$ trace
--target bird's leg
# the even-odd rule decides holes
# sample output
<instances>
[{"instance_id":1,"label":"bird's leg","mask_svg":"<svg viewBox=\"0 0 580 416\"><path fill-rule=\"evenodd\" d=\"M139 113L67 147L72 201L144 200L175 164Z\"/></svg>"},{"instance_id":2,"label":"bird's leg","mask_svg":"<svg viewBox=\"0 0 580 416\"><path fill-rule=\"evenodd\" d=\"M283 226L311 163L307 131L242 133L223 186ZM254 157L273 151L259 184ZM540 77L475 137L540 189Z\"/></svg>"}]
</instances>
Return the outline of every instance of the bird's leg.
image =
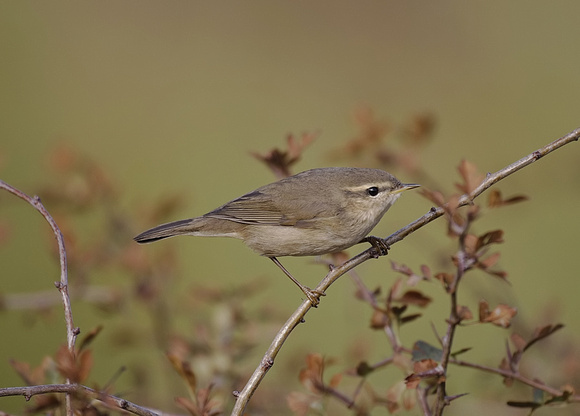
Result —
<instances>
[{"instance_id":1,"label":"bird's leg","mask_svg":"<svg viewBox=\"0 0 580 416\"><path fill-rule=\"evenodd\" d=\"M325 293L319 291L313 290L301 284L298 280L293 277L290 273L280 262L276 257L268 257L294 282L298 286L310 301L313 307L317 307L319 300L319 296L325 296Z\"/></svg>"},{"instance_id":2,"label":"bird's leg","mask_svg":"<svg viewBox=\"0 0 580 416\"><path fill-rule=\"evenodd\" d=\"M368 242L369 243L374 247L377 252L377 257L385 255L387 255L390 248L386 243L385 240L374 236L367 236L360 241L360 243Z\"/></svg>"}]
</instances>

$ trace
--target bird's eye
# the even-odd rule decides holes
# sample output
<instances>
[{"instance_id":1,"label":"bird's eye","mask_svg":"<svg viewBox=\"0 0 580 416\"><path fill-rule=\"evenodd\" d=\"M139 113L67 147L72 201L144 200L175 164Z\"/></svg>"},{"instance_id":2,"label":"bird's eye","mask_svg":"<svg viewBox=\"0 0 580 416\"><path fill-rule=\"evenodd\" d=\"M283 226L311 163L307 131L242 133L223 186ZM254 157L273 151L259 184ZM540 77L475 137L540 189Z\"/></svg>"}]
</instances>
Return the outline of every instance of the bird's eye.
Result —
<instances>
[{"instance_id":1,"label":"bird's eye","mask_svg":"<svg viewBox=\"0 0 580 416\"><path fill-rule=\"evenodd\" d=\"M379 191L379 188L374 186L372 187L370 187L366 190L367 194L374 197L374 196L378 195Z\"/></svg>"}]
</instances>

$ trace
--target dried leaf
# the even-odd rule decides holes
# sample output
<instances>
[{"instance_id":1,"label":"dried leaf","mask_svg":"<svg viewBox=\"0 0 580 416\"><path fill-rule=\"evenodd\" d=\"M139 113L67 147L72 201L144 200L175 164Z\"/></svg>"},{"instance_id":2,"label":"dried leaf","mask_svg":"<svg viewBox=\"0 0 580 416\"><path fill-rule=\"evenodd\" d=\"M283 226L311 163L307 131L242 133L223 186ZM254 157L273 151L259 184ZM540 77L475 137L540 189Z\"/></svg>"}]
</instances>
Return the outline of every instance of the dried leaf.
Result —
<instances>
[{"instance_id":1,"label":"dried leaf","mask_svg":"<svg viewBox=\"0 0 580 416\"><path fill-rule=\"evenodd\" d=\"M93 358L91 350L86 349L77 354L77 364L78 362L77 371L77 377L78 381L77 382L81 383L85 381L88 377L92 368L93 364Z\"/></svg>"},{"instance_id":2,"label":"dried leaf","mask_svg":"<svg viewBox=\"0 0 580 416\"><path fill-rule=\"evenodd\" d=\"M450 355L454 358L458 357L457 356L467 352L471 350L473 348L469 347L465 347L467 348L463 348L457 351L452 352Z\"/></svg>"},{"instance_id":3,"label":"dried leaf","mask_svg":"<svg viewBox=\"0 0 580 416\"><path fill-rule=\"evenodd\" d=\"M478 263L478 267L484 270L486 270L491 267L492 267L499 261L500 256L502 255L498 252L492 254L484 259L479 261Z\"/></svg>"},{"instance_id":4,"label":"dried leaf","mask_svg":"<svg viewBox=\"0 0 580 416\"><path fill-rule=\"evenodd\" d=\"M504 242L503 238L503 234L504 234L503 230L494 230L481 235L478 239L477 246L477 250L485 246L492 244L502 243Z\"/></svg>"},{"instance_id":5,"label":"dried leaf","mask_svg":"<svg viewBox=\"0 0 580 416\"><path fill-rule=\"evenodd\" d=\"M180 397L176 397L175 400L179 406L183 407L190 414L194 416L201 416L201 415L198 410L197 406L193 401L188 398Z\"/></svg>"},{"instance_id":6,"label":"dried leaf","mask_svg":"<svg viewBox=\"0 0 580 416\"><path fill-rule=\"evenodd\" d=\"M510 338L517 351L522 351L526 348L527 342L522 336L516 333L512 333L514 334L511 334Z\"/></svg>"},{"instance_id":7,"label":"dried leaf","mask_svg":"<svg viewBox=\"0 0 580 416\"><path fill-rule=\"evenodd\" d=\"M449 289L455 278L455 276L449 273L441 272L439 273L438 273L434 276L437 280L441 281L446 290Z\"/></svg>"},{"instance_id":8,"label":"dried leaf","mask_svg":"<svg viewBox=\"0 0 580 416\"><path fill-rule=\"evenodd\" d=\"M501 191L494 189L490 191L488 199L488 207L492 208L509 205L525 201L529 199L526 195L517 195L504 200L501 195Z\"/></svg>"},{"instance_id":9,"label":"dried leaf","mask_svg":"<svg viewBox=\"0 0 580 416\"><path fill-rule=\"evenodd\" d=\"M372 315L371 319L370 326L373 329L382 329L390 323L390 319L387 312L377 308L375 308Z\"/></svg>"},{"instance_id":10,"label":"dried leaf","mask_svg":"<svg viewBox=\"0 0 580 416\"><path fill-rule=\"evenodd\" d=\"M540 340L549 336L555 332L563 328L565 326L562 324L556 324L554 325L547 325L543 327L537 328L525 347L524 350L526 350L532 345L536 342Z\"/></svg>"},{"instance_id":11,"label":"dried leaf","mask_svg":"<svg viewBox=\"0 0 580 416\"><path fill-rule=\"evenodd\" d=\"M320 399L316 396L311 395L300 392L291 392L286 396L286 400L287 404L291 411L293 411L295 415L300 416L304 416L308 415L311 409Z\"/></svg>"},{"instance_id":12,"label":"dried leaf","mask_svg":"<svg viewBox=\"0 0 580 416\"><path fill-rule=\"evenodd\" d=\"M407 125L403 127L403 135L415 146L426 142L432 134L436 123L436 119L433 114L424 113L414 115L411 120Z\"/></svg>"},{"instance_id":13,"label":"dried leaf","mask_svg":"<svg viewBox=\"0 0 580 416\"><path fill-rule=\"evenodd\" d=\"M287 134L287 150L282 150L275 148L264 154L252 153L254 157L263 162L272 170L276 177L280 179L291 175L291 167L300 159L305 148L317 138L319 134L317 133L303 133L299 142L293 134Z\"/></svg>"},{"instance_id":14,"label":"dried leaf","mask_svg":"<svg viewBox=\"0 0 580 416\"><path fill-rule=\"evenodd\" d=\"M437 380L438 383L444 380L444 376L442 374L442 370L436 361L429 359L425 359L420 361L415 362L413 368L414 373L405 378L407 385L408 389L416 388L420 381L427 379Z\"/></svg>"},{"instance_id":15,"label":"dried leaf","mask_svg":"<svg viewBox=\"0 0 580 416\"><path fill-rule=\"evenodd\" d=\"M479 247L478 246L478 241L479 241L478 237L472 234L468 234L464 236L463 244L465 252L471 255L475 255L475 254Z\"/></svg>"},{"instance_id":16,"label":"dried leaf","mask_svg":"<svg viewBox=\"0 0 580 416\"><path fill-rule=\"evenodd\" d=\"M91 351L86 349L77 354L70 351L66 345L62 345L57 351L55 355L55 359L58 371L60 372L62 376L70 380L74 383L82 383L88 376L92 367L93 361Z\"/></svg>"},{"instance_id":17,"label":"dried leaf","mask_svg":"<svg viewBox=\"0 0 580 416\"><path fill-rule=\"evenodd\" d=\"M421 265L421 272L425 280L431 280L432 274L430 268L426 265Z\"/></svg>"},{"instance_id":18,"label":"dried leaf","mask_svg":"<svg viewBox=\"0 0 580 416\"><path fill-rule=\"evenodd\" d=\"M490 311L488 303L486 301L482 300L479 305L479 321L483 323L491 323L494 325L499 326L504 328L508 328L511 324L511 319L517 314L517 309L508 306L503 304L499 304L496 308Z\"/></svg>"},{"instance_id":19,"label":"dried leaf","mask_svg":"<svg viewBox=\"0 0 580 416\"><path fill-rule=\"evenodd\" d=\"M186 382L192 394L195 395L197 388L197 382L196 377L193 371L189 362L183 360L173 353L167 353L166 355L173 367L178 373Z\"/></svg>"},{"instance_id":20,"label":"dried leaf","mask_svg":"<svg viewBox=\"0 0 580 416\"><path fill-rule=\"evenodd\" d=\"M460 321L473 319L473 315L472 313L467 306L463 306L458 305L457 308L457 314L459 318Z\"/></svg>"},{"instance_id":21,"label":"dried leaf","mask_svg":"<svg viewBox=\"0 0 580 416\"><path fill-rule=\"evenodd\" d=\"M478 173L476 165L466 160L462 160L458 168L459 173L463 179L463 184L456 184L457 188L464 193L469 194L473 192L477 187L483 181L485 177L484 175Z\"/></svg>"},{"instance_id":22,"label":"dried leaf","mask_svg":"<svg viewBox=\"0 0 580 416\"><path fill-rule=\"evenodd\" d=\"M324 360L321 354L311 353L306 358L307 367L301 370L299 374L299 380L307 389L316 394L320 394L324 392L323 386L322 375L324 367Z\"/></svg>"},{"instance_id":23,"label":"dried leaf","mask_svg":"<svg viewBox=\"0 0 580 416\"><path fill-rule=\"evenodd\" d=\"M331 378L328 384L330 387L334 388L338 387L338 386L342 380L343 376L343 374L341 373L335 373Z\"/></svg>"},{"instance_id":24,"label":"dried leaf","mask_svg":"<svg viewBox=\"0 0 580 416\"><path fill-rule=\"evenodd\" d=\"M85 335L81 341L79 346L78 349L79 352L83 350L91 344L99 333L100 333L103 328L102 324L98 326L90 331Z\"/></svg>"},{"instance_id":25,"label":"dried leaf","mask_svg":"<svg viewBox=\"0 0 580 416\"><path fill-rule=\"evenodd\" d=\"M400 402L401 398L407 387L403 381L399 381L397 382L387 389L386 395L386 399L390 402L396 403Z\"/></svg>"},{"instance_id":26,"label":"dried leaf","mask_svg":"<svg viewBox=\"0 0 580 416\"><path fill-rule=\"evenodd\" d=\"M426 307L432 300L431 298L416 290L407 290L401 297L397 299L397 301L407 305L415 305L421 307Z\"/></svg>"},{"instance_id":27,"label":"dried leaf","mask_svg":"<svg viewBox=\"0 0 580 416\"><path fill-rule=\"evenodd\" d=\"M419 313L415 314L407 315L398 319L401 325L404 324L411 322L421 317L423 315Z\"/></svg>"}]
</instances>

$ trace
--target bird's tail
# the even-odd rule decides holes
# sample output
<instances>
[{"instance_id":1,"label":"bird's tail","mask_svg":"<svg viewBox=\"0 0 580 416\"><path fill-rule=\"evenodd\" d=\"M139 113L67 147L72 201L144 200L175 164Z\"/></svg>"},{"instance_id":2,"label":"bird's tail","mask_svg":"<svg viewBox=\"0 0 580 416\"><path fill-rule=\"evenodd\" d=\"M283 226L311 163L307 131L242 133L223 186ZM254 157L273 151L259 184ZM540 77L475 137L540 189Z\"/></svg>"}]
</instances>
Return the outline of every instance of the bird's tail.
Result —
<instances>
[{"instance_id":1,"label":"bird's tail","mask_svg":"<svg viewBox=\"0 0 580 416\"><path fill-rule=\"evenodd\" d=\"M194 234L197 228L195 225L197 218L189 219L176 221L160 225L145 231L135 237L134 240L139 243L147 243L179 235L190 234Z\"/></svg>"}]
</instances>

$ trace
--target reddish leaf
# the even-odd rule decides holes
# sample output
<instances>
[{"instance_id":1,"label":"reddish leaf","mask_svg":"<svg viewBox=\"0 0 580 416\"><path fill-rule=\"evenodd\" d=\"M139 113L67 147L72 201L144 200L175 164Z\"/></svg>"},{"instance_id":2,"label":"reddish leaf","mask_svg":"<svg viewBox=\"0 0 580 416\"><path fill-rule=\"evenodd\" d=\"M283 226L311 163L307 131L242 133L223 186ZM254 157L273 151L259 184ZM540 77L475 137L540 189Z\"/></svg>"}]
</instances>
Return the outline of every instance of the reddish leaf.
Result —
<instances>
[{"instance_id":1,"label":"reddish leaf","mask_svg":"<svg viewBox=\"0 0 580 416\"><path fill-rule=\"evenodd\" d=\"M300 381L307 389L316 394L320 394L324 392L324 385L322 379L322 375L324 367L324 360L322 355L313 353L306 356L307 367L301 370L299 376Z\"/></svg>"},{"instance_id":2,"label":"reddish leaf","mask_svg":"<svg viewBox=\"0 0 580 416\"><path fill-rule=\"evenodd\" d=\"M495 189L490 191L488 199L488 207L492 208L497 207L508 205L525 201L529 199L526 195L520 195L514 196L504 200L501 195L501 191Z\"/></svg>"},{"instance_id":3,"label":"reddish leaf","mask_svg":"<svg viewBox=\"0 0 580 416\"><path fill-rule=\"evenodd\" d=\"M409 305L415 305L421 307L426 307L432 300L431 298L423 294L419 291L415 290L409 290L404 293L401 297L396 300L399 302Z\"/></svg>"},{"instance_id":4,"label":"reddish leaf","mask_svg":"<svg viewBox=\"0 0 580 416\"><path fill-rule=\"evenodd\" d=\"M475 190L479 184L483 181L484 175L478 173L476 166L472 163L466 160L462 160L458 168L458 170L463 179L463 184L456 184L457 188L461 190L464 193L469 194Z\"/></svg>"},{"instance_id":5,"label":"reddish leaf","mask_svg":"<svg viewBox=\"0 0 580 416\"><path fill-rule=\"evenodd\" d=\"M503 237L503 233L504 234L503 230L494 230L484 234L478 238L477 249L478 249L491 244L504 243Z\"/></svg>"}]
</instances>

